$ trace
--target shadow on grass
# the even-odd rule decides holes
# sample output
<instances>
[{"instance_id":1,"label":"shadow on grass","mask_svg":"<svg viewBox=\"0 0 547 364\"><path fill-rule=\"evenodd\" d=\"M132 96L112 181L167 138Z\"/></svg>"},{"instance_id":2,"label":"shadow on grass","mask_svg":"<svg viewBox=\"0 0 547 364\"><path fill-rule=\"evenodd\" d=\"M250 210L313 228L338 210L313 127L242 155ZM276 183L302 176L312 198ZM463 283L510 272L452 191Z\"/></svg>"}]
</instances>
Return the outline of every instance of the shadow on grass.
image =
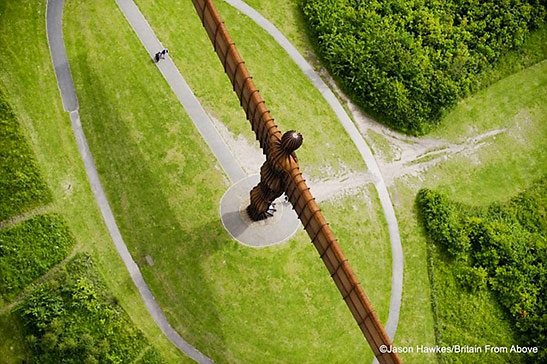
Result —
<instances>
[{"instance_id":1,"label":"shadow on grass","mask_svg":"<svg viewBox=\"0 0 547 364\"><path fill-rule=\"evenodd\" d=\"M141 145L148 142L139 140L125 122L129 119L120 115L131 110L121 110L108 96L110 90L104 85L99 76L101 70L96 70L85 54L80 54L73 62L73 68L83 84L78 91L82 107L81 118L104 187L122 234L134 259L139 266L145 279L172 326L190 343L205 354L217 358L222 358L225 351L225 340L217 308L221 303L217 302L213 283L208 281L203 262L221 248L221 244L229 240L216 214L214 221L209 210L202 215L198 205L207 197L199 196L199 188L195 188L196 194L182 200L183 208L172 209L172 203L162 188L169 176L154 172L150 166L158 166L158 155L146 155ZM147 113L153 115L146 123L157 131L167 121L155 116L153 109L159 105L147 105L151 110ZM183 189L192 189L195 175L181 179L179 192L184 195ZM138 90L143 94L148 94L151 100L156 96L152 87L148 90ZM164 144L157 146L157 153L163 153L167 148ZM148 254L155 261L151 267L146 260ZM188 221L182 221L180 216L188 215ZM127 85L128 89L137 86Z\"/></svg>"}]
</instances>

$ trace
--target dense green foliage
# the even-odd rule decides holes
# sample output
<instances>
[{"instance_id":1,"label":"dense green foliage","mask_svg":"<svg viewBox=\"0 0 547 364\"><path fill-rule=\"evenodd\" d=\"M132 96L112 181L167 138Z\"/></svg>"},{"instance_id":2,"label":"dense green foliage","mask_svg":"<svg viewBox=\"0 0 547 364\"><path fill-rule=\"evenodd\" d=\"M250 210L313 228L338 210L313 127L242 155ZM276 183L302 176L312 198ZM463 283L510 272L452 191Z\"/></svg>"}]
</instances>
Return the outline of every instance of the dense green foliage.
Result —
<instances>
[{"instance_id":1,"label":"dense green foliage","mask_svg":"<svg viewBox=\"0 0 547 364\"><path fill-rule=\"evenodd\" d=\"M32 362L46 364L73 363L77 364L106 363L157 363L161 362L157 353L148 343L141 332L135 328L125 313L107 293L106 289L99 276L90 257L84 254L79 254L55 277L36 290L16 308L16 313L21 318L24 328L26 342L31 350Z\"/></svg>"},{"instance_id":2,"label":"dense green foliage","mask_svg":"<svg viewBox=\"0 0 547 364\"><path fill-rule=\"evenodd\" d=\"M52 200L50 193L39 174L33 153L23 135L16 117L0 89L0 221Z\"/></svg>"},{"instance_id":3,"label":"dense green foliage","mask_svg":"<svg viewBox=\"0 0 547 364\"><path fill-rule=\"evenodd\" d=\"M480 74L489 69L505 52L522 44L530 30L542 26L546 17L545 6L541 0L470 1L376 0L302 0L302 8L321 55L330 71L340 81L342 86L359 105L380 116L393 127L412 133L425 133L439 120L443 110L451 108L460 99L481 85Z\"/></svg>"},{"instance_id":4,"label":"dense green foliage","mask_svg":"<svg viewBox=\"0 0 547 364\"><path fill-rule=\"evenodd\" d=\"M451 202L444 196L427 189L420 190L417 200L429 237L448 251L454 260L454 268L461 286L473 292L477 292L489 287L496 295L499 301L511 316L524 344L545 348L547 344L547 303L546 299L547 287L547 180L545 177L541 182L504 204L495 203L486 208L472 208ZM540 350L540 360L547 360L546 350Z\"/></svg>"},{"instance_id":5,"label":"dense green foliage","mask_svg":"<svg viewBox=\"0 0 547 364\"><path fill-rule=\"evenodd\" d=\"M74 244L74 240L68 228L62 219L56 215L44 215L31 218L19 224L0 231L0 295L7 298L11 298L18 293L34 280L47 272L56 264L63 260Z\"/></svg>"}]
</instances>

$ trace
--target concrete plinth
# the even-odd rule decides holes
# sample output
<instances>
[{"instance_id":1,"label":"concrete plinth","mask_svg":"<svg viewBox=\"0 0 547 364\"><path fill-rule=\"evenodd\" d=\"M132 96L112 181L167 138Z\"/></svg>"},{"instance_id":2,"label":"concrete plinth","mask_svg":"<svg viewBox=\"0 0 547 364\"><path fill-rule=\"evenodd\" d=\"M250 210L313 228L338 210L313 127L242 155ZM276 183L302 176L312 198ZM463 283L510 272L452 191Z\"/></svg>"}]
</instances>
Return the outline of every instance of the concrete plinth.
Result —
<instances>
[{"instance_id":1,"label":"concrete plinth","mask_svg":"<svg viewBox=\"0 0 547 364\"><path fill-rule=\"evenodd\" d=\"M301 226L296 214L289 203L284 201L283 195L274 202L276 211L273 216L261 221L255 222L249 219L245 208L249 205L250 193L251 189L258 184L260 179L259 175L253 175L245 178L239 181L228 189L221 200L220 209L221 220L223 225L233 238L245 245L253 247L263 247L281 243L292 237L300 225Z\"/></svg>"}]
</instances>

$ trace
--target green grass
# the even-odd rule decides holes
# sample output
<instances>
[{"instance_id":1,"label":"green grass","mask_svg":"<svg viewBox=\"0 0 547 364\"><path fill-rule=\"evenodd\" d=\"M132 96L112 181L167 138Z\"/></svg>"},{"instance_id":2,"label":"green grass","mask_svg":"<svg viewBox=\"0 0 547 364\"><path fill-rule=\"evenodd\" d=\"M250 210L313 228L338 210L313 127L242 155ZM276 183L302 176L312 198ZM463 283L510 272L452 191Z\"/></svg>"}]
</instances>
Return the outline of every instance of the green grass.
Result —
<instances>
[{"instance_id":1,"label":"green grass","mask_svg":"<svg viewBox=\"0 0 547 364\"><path fill-rule=\"evenodd\" d=\"M16 315L9 313L0 316L0 353L3 353L0 357L0 363L7 364L20 364L26 357L28 350L24 342L24 338L22 332L22 325Z\"/></svg>"},{"instance_id":2,"label":"green grass","mask_svg":"<svg viewBox=\"0 0 547 364\"><path fill-rule=\"evenodd\" d=\"M495 83L491 86L460 102L456 108L446 116L440 127L432 133L430 137L439 137L454 141L494 129L507 128L528 128L530 123L543 121L541 113L547 97L540 91L544 90L547 84L547 78L545 74L547 69L547 61L543 61L509 76ZM541 129L538 137L545 137L545 129ZM509 130L513 133L522 131L518 130Z\"/></svg>"},{"instance_id":3,"label":"green grass","mask_svg":"<svg viewBox=\"0 0 547 364\"><path fill-rule=\"evenodd\" d=\"M430 185L436 185L440 191L447 194L454 200L470 204L483 205L495 201L505 200L528 187L532 181L539 179L547 169L547 112L547 61L544 61L500 81L484 91L464 101L447 117L454 127L445 129L443 134L439 132L435 135L455 139L465 137L471 128L475 128L477 134L486 130L505 128L505 132L495 137L471 156L454 157L442 165L427 172L425 176Z\"/></svg>"},{"instance_id":4,"label":"green grass","mask_svg":"<svg viewBox=\"0 0 547 364\"><path fill-rule=\"evenodd\" d=\"M545 300L542 296L542 283L546 275L545 262L545 235L547 224L545 213L546 199L545 177L538 183L504 204L497 203L479 208L454 203L435 191L421 189L417 199L428 234L430 254L430 265L438 342L443 345L460 344L463 340L470 345L483 347L487 344L508 347L514 345L543 347L545 343L545 330L541 319L545 312ZM473 360L483 362L540 362L543 354L531 358L522 354L511 355L503 353L499 355L484 353L482 357L474 356ZM442 355L443 362L471 362L451 355Z\"/></svg>"},{"instance_id":5,"label":"green grass","mask_svg":"<svg viewBox=\"0 0 547 364\"><path fill-rule=\"evenodd\" d=\"M377 159L379 153L381 159L385 160L387 162L393 161L396 155L396 151L393 150L387 139L380 134L370 129L366 131L367 138L368 137L371 148Z\"/></svg>"},{"instance_id":6,"label":"green grass","mask_svg":"<svg viewBox=\"0 0 547 364\"><path fill-rule=\"evenodd\" d=\"M136 328L127 315L118 305L114 297L109 294L89 255L79 253L63 269L50 280L38 288L21 302L14 311L23 324L26 342L32 362L48 364L67 363L160 363L161 359L155 349L151 347L141 331ZM145 351L149 355L140 357Z\"/></svg>"},{"instance_id":7,"label":"green grass","mask_svg":"<svg viewBox=\"0 0 547 364\"><path fill-rule=\"evenodd\" d=\"M250 249L233 241L221 225L218 214L218 203L227 186L212 154L113 3L105 1L87 2L70 0L65 7L65 39L81 107L81 118L100 174L125 240L158 301L177 331L200 350L219 362L341 361L355 363L373 358L370 350L307 236L302 231L287 244L265 249ZM370 197L370 207L359 197L351 197L331 205L324 203L325 214L338 234L352 238L341 243L380 316L385 322L389 300L391 272L387 234L376 197ZM195 32L180 38L204 39L205 34L193 9L188 3L188 20ZM208 71L208 61L221 68L208 47L210 54L199 67ZM379 253L374 265L364 252L368 247ZM180 52L168 42L164 42L174 56ZM147 266L145 255L153 257L154 266ZM241 130L250 129L240 114ZM358 225L356 229L343 231L344 227ZM236 100L229 87L225 94ZM194 92L201 98L203 92L198 88ZM227 76L219 74L219 81Z\"/></svg>"},{"instance_id":8,"label":"green grass","mask_svg":"<svg viewBox=\"0 0 547 364\"><path fill-rule=\"evenodd\" d=\"M318 60L312 50L312 40L307 31L305 18L298 4L298 0L245 0L245 2L256 10L279 29L283 34L299 51L308 61L317 66L319 66Z\"/></svg>"},{"instance_id":9,"label":"green grass","mask_svg":"<svg viewBox=\"0 0 547 364\"><path fill-rule=\"evenodd\" d=\"M321 177L321 171L328 167L335 173L346 170L362 170L366 168L358 152L333 112L310 81L272 37L260 28L251 20L224 2L217 0L216 5L256 84L281 130L297 129L304 135L304 144L298 151L302 168L307 175L314 177ZM136 2L164 45L170 49L170 55L205 108L223 122L233 134L245 136L253 145L257 143L237 98L207 35L191 2L185 1L149 1L141 0Z\"/></svg>"},{"instance_id":10,"label":"green grass","mask_svg":"<svg viewBox=\"0 0 547 364\"><path fill-rule=\"evenodd\" d=\"M14 216L51 201L51 195L46 185L40 176L33 153L25 139L17 119L5 97L1 83L0 85L0 221Z\"/></svg>"},{"instance_id":11,"label":"green grass","mask_svg":"<svg viewBox=\"0 0 547 364\"><path fill-rule=\"evenodd\" d=\"M74 240L64 221L61 217L53 215L41 215L29 219L17 225L0 231L0 295L7 300L14 297L33 281L47 272L58 263L62 261L74 245Z\"/></svg>"},{"instance_id":12,"label":"green grass","mask_svg":"<svg viewBox=\"0 0 547 364\"><path fill-rule=\"evenodd\" d=\"M91 254L108 288L118 300L120 304L148 339L162 355L166 362L179 363L185 360L175 347L165 338L148 313L128 273L116 251L105 227L88 184L83 165L77 150L68 115L64 113L53 69L46 39L45 22L46 0L30 1L0 2L0 70L0 83L6 87L6 96L21 124L22 130L36 156L37 163L40 167L44 179L53 194L51 212L61 214L65 219L78 245ZM17 354L2 359L9 363L16 362ZM8 317L3 314L0 318L8 323L6 327L11 325ZM26 57L21 56L21 44L24 44Z\"/></svg>"},{"instance_id":13,"label":"green grass","mask_svg":"<svg viewBox=\"0 0 547 364\"><path fill-rule=\"evenodd\" d=\"M438 337L437 344L442 346L463 345L484 347L486 345L510 347L519 343L523 345L516 334L507 313L497 301L493 293L487 290L481 290L477 292L471 292L461 286L460 280L454 267L455 261L434 244L430 243L432 288ZM441 355L443 363L513 363L523 362L523 355L510 354L476 353L478 354L445 354Z\"/></svg>"}]
</instances>

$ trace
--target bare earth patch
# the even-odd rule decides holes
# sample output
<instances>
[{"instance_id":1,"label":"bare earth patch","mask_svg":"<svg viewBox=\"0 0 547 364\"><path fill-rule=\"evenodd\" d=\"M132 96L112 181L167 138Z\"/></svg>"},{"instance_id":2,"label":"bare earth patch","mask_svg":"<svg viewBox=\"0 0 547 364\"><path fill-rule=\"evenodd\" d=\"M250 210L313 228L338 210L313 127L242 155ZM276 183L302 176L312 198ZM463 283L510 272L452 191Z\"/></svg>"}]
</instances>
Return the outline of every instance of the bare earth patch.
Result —
<instances>
[{"instance_id":1,"label":"bare earth patch","mask_svg":"<svg viewBox=\"0 0 547 364\"><path fill-rule=\"evenodd\" d=\"M394 131L372 119L361 111L338 87L330 76L324 70L320 73L348 109L360 132L374 150L376 159L380 168L386 184L390 185L397 179L407 175L416 176L421 172L442 162L458 154L468 156L472 163L480 163L475 152L480 148L487 144L490 138L495 139L496 135L507 132L507 129L495 129L463 140L457 143L451 143L445 140L425 137L413 137ZM382 150L372 138L369 133L370 131L377 134L386 141L389 150Z\"/></svg>"}]
</instances>

